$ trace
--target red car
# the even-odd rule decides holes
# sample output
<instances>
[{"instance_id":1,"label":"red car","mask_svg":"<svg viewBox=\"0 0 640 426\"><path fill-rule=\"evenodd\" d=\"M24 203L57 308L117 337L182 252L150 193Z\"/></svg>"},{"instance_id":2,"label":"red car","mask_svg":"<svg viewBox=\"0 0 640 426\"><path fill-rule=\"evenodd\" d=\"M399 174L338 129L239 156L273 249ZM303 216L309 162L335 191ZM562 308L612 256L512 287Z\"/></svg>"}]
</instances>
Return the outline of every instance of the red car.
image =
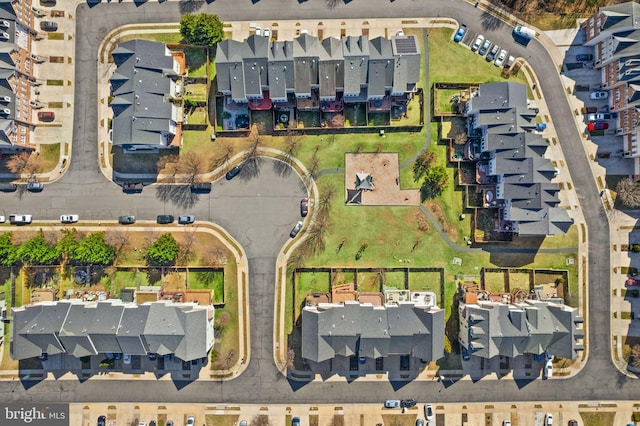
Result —
<instances>
[{"instance_id":1,"label":"red car","mask_svg":"<svg viewBox=\"0 0 640 426\"><path fill-rule=\"evenodd\" d=\"M591 122L589 123L588 124L588 129L590 132L600 130L604 130L608 129L608 123L604 122Z\"/></svg>"}]
</instances>

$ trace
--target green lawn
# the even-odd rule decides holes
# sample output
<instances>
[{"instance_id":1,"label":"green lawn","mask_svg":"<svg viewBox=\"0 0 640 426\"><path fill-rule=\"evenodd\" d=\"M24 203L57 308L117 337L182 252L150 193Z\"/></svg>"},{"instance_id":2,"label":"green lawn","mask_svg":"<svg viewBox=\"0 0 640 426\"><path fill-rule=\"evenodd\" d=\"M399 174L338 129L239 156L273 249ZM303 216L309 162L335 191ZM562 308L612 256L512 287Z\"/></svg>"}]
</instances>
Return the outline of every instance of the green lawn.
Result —
<instances>
[{"instance_id":1,"label":"green lawn","mask_svg":"<svg viewBox=\"0 0 640 426\"><path fill-rule=\"evenodd\" d=\"M222 271L209 270L211 271L188 271L188 286L192 289L212 289L214 292L214 299L216 303L222 303L224 300L224 275Z\"/></svg>"},{"instance_id":2,"label":"green lawn","mask_svg":"<svg viewBox=\"0 0 640 426\"><path fill-rule=\"evenodd\" d=\"M188 47L185 52L187 69L189 77L202 77L207 75L207 49L202 47Z\"/></svg>"},{"instance_id":3,"label":"green lawn","mask_svg":"<svg viewBox=\"0 0 640 426\"><path fill-rule=\"evenodd\" d=\"M53 144L40 145L40 154L38 160L41 172L45 173L50 171L54 169L58 163L60 156L60 143Z\"/></svg>"},{"instance_id":4,"label":"green lawn","mask_svg":"<svg viewBox=\"0 0 640 426\"><path fill-rule=\"evenodd\" d=\"M442 28L429 29L429 66L429 70L431 82L485 83L504 81L501 75L502 68L494 66L492 62L488 62L478 54L459 44L453 42L451 38L454 30ZM510 77L509 81L527 84L523 71Z\"/></svg>"}]
</instances>

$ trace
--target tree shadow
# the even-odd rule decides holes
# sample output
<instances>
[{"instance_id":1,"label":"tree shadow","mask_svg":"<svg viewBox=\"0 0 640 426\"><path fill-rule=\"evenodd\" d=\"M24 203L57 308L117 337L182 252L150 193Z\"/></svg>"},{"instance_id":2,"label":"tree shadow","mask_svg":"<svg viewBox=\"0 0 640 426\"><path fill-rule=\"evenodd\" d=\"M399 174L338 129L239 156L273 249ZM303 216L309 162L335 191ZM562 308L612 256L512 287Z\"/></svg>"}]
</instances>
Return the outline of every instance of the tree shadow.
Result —
<instances>
[{"instance_id":1,"label":"tree shadow","mask_svg":"<svg viewBox=\"0 0 640 426\"><path fill-rule=\"evenodd\" d=\"M156 188L156 198L163 202L170 202L178 207L187 208L193 207L199 199L199 195L191 190L190 185L158 185Z\"/></svg>"},{"instance_id":2,"label":"tree shadow","mask_svg":"<svg viewBox=\"0 0 640 426\"><path fill-rule=\"evenodd\" d=\"M259 175L260 169L262 165L264 160L260 157L255 157L246 159L242 165L242 169L239 175L241 179L247 181L257 177Z\"/></svg>"},{"instance_id":3,"label":"tree shadow","mask_svg":"<svg viewBox=\"0 0 640 426\"><path fill-rule=\"evenodd\" d=\"M179 3L179 10L181 14L186 14L193 13L199 10L205 4L205 0L181 0Z\"/></svg>"},{"instance_id":4,"label":"tree shadow","mask_svg":"<svg viewBox=\"0 0 640 426\"><path fill-rule=\"evenodd\" d=\"M325 0L327 8L331 10L336 8L340 2L342 0Z\"/></svg>"},{"instance_id":5,"label":"tree shadow","mask_svg":"<svg viewBox=\"0 0 640 426\"><path fill-rule=\"evenodd\" d=\"M487 12L483 12L481 18L481 25L484 30L495 30L505 25L499 18Z\"/></svg>"},{"instance_id":6,"label":"tree shadow","mask_svg":"<svg viewBox=\"0 0 640 426\"><path fill-rule=\"evenodd\" d=\"M291 165L292 160L290 155L284 153L279 155L273 163L273 169L276 174L281 177L286 177L290 176L292 170Z\"/></svg>"}]
</instances>

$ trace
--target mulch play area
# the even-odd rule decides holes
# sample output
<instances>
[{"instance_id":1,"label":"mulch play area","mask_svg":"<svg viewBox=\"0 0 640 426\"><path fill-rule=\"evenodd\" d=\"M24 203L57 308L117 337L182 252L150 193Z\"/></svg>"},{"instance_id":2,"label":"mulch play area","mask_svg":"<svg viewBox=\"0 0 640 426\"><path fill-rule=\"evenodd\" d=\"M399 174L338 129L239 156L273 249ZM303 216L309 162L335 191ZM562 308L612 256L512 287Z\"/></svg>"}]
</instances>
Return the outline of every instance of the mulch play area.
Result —
<instances>
[{"instance_id":1,"label":"mulch play area","mask_svg":"<svg viewBox=\"0 0 640 426\"><path fill-rule=\"evenodd\" d=\"M346 203L353 205L420 205L419 189L401 190L399 183L399 166L397 153L353 153L345 155L345 175Z\"/></svg>"}]
</instances>

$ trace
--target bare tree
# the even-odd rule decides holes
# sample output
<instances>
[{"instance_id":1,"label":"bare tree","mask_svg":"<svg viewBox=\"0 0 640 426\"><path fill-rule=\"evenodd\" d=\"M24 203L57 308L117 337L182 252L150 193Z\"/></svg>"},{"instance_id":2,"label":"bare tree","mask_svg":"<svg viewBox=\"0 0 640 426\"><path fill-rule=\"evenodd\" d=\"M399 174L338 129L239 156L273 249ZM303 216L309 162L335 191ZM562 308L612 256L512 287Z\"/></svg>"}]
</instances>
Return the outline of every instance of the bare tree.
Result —
<instances>
[{"instance_id":1,"label":"bare tree","mask_svg":"<svg viewBox=\"0 0 640 426\"><path fill-rule=\"evenodd\" d=\"M249 177L254 177L258 174L260 166L259 148L261 147L263 142L259 133L255 126L250 137L250 144L247 150L243 160L243 173Z\"/></svg>"},{"instance_id":2,"label":"bare tree","mask_svg":"<svg viewBox=\"0 0 640 426\"><path fill-rule=\"evenodd\" d=\"M286 368L289 369L293 369L295 366L295 352L293 348L289 347L287 352L286 361Z\"/></svg>"},{"instance_id":3,"label":"bare tree","mask_svg":"<svg viewBox=\"0 0 640 426\"><path fill-rule=\"evenodd\" d=\"M17 174L25 174L32 175L38 173L41 167L40 164L38 154L34 152L23 152L13 155L7 162L7 167L12 173Z\"/></svg>"},{"instance_id":4,"label":"bare tree","mask_svg":"<svg viewBox=\"0 0 640 426\"><path fill-rule=\"evenodd\" d=\"M216 152L211 159L211 168L215 170L220 167L226 167L228 164L234 151L232 146L225 142L220 142L220 147Z\"/></svg>"},{"instance_id":5,"label":"bare tree","mask_svg":"<svg viewBox=\"0 0 640 426\"><path fill-rule=\"evenodd\" d=\"M251 420L250 426L271 426L271 422L269 416L264 414L260 414L256 416Z\"/></svg>"},{"instance_id":6,"label":"bare tree","mask_svg":"<svg viewBox=\"0 0 640 426\"><path fill-rule=\"evenodd\" d=\"M178 236L178 240L180 249L177 260L181 264L186 264L195 254L193 249L193 245L196 239L196 234L197 228L193 227L188 232L180 233Z\"/></svg>"},{"instance_id":7,"label":"bare tree","mask_svg":"<svg viewBox=\"0 0 640 426\"><path fill-rule=\"evenodd\" d=\"M625 178L618 182L616 189L617 194L621 202L625 205L629 207L636 207L640 206L640 184L632 179L630 178Z\"/></svg>"},{"instance_id":8,"label":"bare tree","mask_svg":"<svg viewBox=\"0 0 640 426\"><path fill-rule=\"evenodd\" d=\"M336 415L338 414L334 415L330 423L329 422L329 426L344 426L344 416L342 415Z\"/></svg>"},{"instance_id":9,"label":"bare tree","mask_svg":"<svg viewBox=\"0 0 640 426\"><path fill-rule=\"evenodd\" d=\"M631 348L629 363L633 368L640 370L640 344L634 344Z\"/></svg>"},{"instance_id":10,"label":"bare tree","mask_svg":"<svg viewBox=\"0 0 640 426\"><path fill-rule=\"evenodd\" d=\"M462 145L466 143L468 139L468 137L466 133L464 132L460 132L462 133L457 134L454 139L454 143L458 145Z\"/></svg>"},{"instance_id":11,"label":"bare tree","mask_svg":"<svg viewBox=\"0 0 640 426\"><path fill-rule=\"evenodd\" d=\"M308 249L307 244L305 239L305 243L302 245L297 247L289 256L287 260L287 268L290 272L302 266L308 254Z\"/></svg>"},{"instance_id":12,"label":"bare tree","mask_svg":"<svg viewBox=\"0 0 640 426\"><path fill-rule=\"evenodd\" d=\"M206 248L202 254L202 260L206 265L213 266L222 266L227 263L227 259L225 251L222 248L215 244L209 244Z\"/></svg>"},{"instance_id":13,"label":"bare tree","mask_svg":"<svg viewBox=\"0 0 640 426\"><path fill-rule=\"evenodd\" d=\"M322 212L327 211L327 212L331 209L333 198L336 192L336 187L332 185L324 186L320 192L320 195L318 199L318 209Z\"/></svg>"},{"instance_id":14,"label":"bare tree","mask_svg":"<svg viewBox=\"0 0 640 426\"><path fill-rule=\"evenodd\" d=\"M121 254L125 247L129 242L130 238L128 233L118 228L114 227L110 227L105 234L105 242L112 246L116 249L116 258Z\"/></svg>"},{"instance_id":15,"label":"bare tree","mask_svg":"<svg viewBox=\"0 0 640 426\"><path fill-rule=\"evenodd\" d=\"M203 157L194 152L188 152L180 156L179 167L180 172L186 175L187 183L192 184L197 181L198 176L202 173L203 165Z\"/></svg>"}]
</instances>

